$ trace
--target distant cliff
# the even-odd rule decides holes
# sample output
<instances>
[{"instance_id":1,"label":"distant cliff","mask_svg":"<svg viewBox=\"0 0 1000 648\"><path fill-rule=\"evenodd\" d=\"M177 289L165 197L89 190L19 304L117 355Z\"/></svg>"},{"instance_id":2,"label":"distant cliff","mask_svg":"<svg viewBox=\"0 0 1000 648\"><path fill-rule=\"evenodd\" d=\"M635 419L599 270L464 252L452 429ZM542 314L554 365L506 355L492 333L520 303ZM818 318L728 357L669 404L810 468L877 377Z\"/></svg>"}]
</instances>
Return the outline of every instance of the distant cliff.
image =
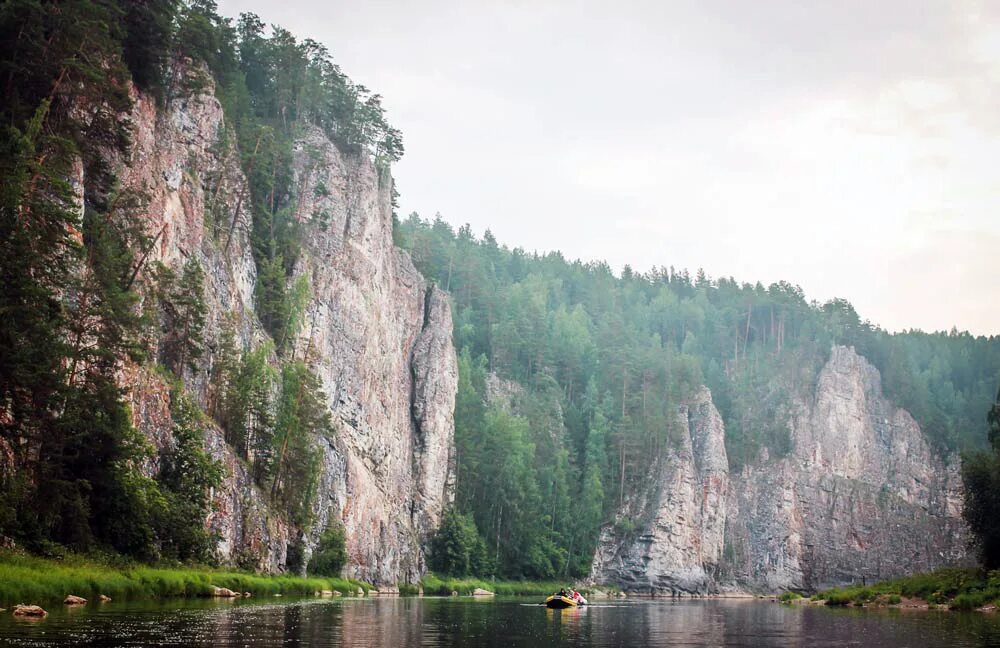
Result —
<instances>
[{"instance_id":1,"label":"distant cliff","mask_svg":"<svg viewBox=\"0 0 1000 648\"><path fill-rule=\"evenodd\" d=\"M301 541L307 554L331 521L344 526L347 543L348 575L381 584L417 579L425 569L422 545L437 526L443 509L453 496L453 416L457 374L449 301L443 291L430 287L413 266L408 255L393 246L391 210L392 178L362 153L345 154L318 129L304 127L294 149L295 216L305 242L289 282L305 276L308 292L291 351L319 376L333 416L334 434L314 440L321 458L311 524L305 533L268 508L268 499L253 482L246 465L224 441L222 429L209 425L206 442L213 456L224 464L223 485L214 491L207 525L217 537L216 554L220 560L269 571L284 570L290 545ZM233 329L240 347L257 347L269 339L254 310L257 274L250 246L250 211L245 178L219 102L209 88L172 97L160 108L152 98L134 93L132 165L120 173L127 184L147 196L148 231L157 236L150 260L178 269L189 259L196 259L205 271L206 353L183 378L195 401L208 410L223 328ZM172 443L169 386L152 367L130 365L123 380L130 393L135 426L159 449ZM208 229L211 223L223 236L213 236Z\"/></svg>"},{"instance_id":2,"label":"distant cliff","mask_svg":"<svg viewBox=\"0 0 1000 648\"><path fill-rule=\"evenodd\" d=\"M766 450L758 460L735 474L728 471L724 424L704 387L679 410L688 433L678 448L656 461L644 491L633 494L616 516L616 521L629 520L634 524L608 524L603 528L590 575L598 582L611 582L633 591L664 594L702 594L744 591L808 590L846 582L893 577L960 561L965 555L965 531L961 518L961 483L956 456L944 460L932 450L913 417L884 398L878 371L852 348L836 346L821 371L814 392L797 396L789 424L793 448L787 457L769 458Z\"/></svg>"}]
</instances>

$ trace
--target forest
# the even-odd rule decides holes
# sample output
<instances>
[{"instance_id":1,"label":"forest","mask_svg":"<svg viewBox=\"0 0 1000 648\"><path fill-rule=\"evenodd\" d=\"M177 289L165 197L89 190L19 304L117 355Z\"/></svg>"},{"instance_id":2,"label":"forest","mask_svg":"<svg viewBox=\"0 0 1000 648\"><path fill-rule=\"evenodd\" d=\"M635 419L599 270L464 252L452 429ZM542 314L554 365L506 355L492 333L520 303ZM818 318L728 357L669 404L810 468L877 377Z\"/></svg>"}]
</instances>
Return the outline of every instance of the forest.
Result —
<instances>
[{"instance_id":1,"label":"forest","mask_svg":"<svg viewBox=\"0 0 1000 648\"><path fill-rule=\"evenodd\" d=\"M664 267L640 274L627 267L617 274L604 262L567 261L559 252L539 254L500 245L488 230L479 238L466 226L455 229L439 216L430 221L413 214L396 224L397 243L409 251L421 272L451 293L455 310L455 343L460 352L461 377L456 412L456 440L459 461L458 512L446 528L446 561L437 568L471 572L495 570L506 577L585 576L600 526L607 523L628 493L640 490L654 458L671 446L680 430L676 412L693 389L707 384L725 423L727 449L731 470L756 461L764 448L771 459L790 451L788 420L793 396L809 397L833 344L852 345L880 370L885 394L912 414L941 454L986 447L986 419L1000 380L1000 337L977 337L963 331L890 333L861 318L847 300L810 302L799 287L786 282L765 286ZM496 395L497 376L514 398Z\"/></svg>"},{"instance_id":2,"label":"forest","mask_svg":"<svg viewBox=\"0 0 1000 648\"><path fill-rule=\"evenodd\" d=\"M1 472L0 533L41 554L68 548L147 560L210 561L210 540L201 523L220 472L200 443L210 419L220 427L273 505L300 527L309 527L308 502L315 494L314 437L333 434L318 379L289 352L307 286L291 277L304 236L292 215L291 146L304 124L320 128L339 146L386 168L403 155L402 135L387 122L380 96L347 78L324 47L245 13L236 20L220 17L213 1L9 0L0 7L0 76L6 99L0 108L0 354L0 460L18 468ZM787 416L794 395L810 389L833 344L853 345L879 368L887 394L911 412L941 453L984 446L984 417L1000 381L1000 340L956 331L890 333L863 319L846 300L813 303L793 283L762 285L664 267L642 272L505 247L489 234L414 215L394 221L394 236L426 278L451 294L460 373L456 409L457 499L429 548L432 567L441 574L543 579L586 575L600 528L681 432L676 412L695 388L707 384L725 421L730 468L789 452ZM203 272L194 262L177 271L145 262L154 237L141 226L142 195L124 190L110 161L128 155L129 81L161 101L210 81L225 110L227 131L218 144L234 154L248 180L252 249L257 272L255 309L271 340L258 348L242 348L227 336L205 412L183 395L191 363L204 352ZM159 479L145 478L135 466L151 453L132 423L117 376L127 362L152 364L172 385L176 446L162 458ZM323 569L333 574L343 565L343 535L330 528ZM229 247L236 222L219 211L207 225L221 250ZM70 178L78 162L85 169L82 206ZM207 178L212 195L226 197L221 179Z\"/></svg>"}]
</instances>

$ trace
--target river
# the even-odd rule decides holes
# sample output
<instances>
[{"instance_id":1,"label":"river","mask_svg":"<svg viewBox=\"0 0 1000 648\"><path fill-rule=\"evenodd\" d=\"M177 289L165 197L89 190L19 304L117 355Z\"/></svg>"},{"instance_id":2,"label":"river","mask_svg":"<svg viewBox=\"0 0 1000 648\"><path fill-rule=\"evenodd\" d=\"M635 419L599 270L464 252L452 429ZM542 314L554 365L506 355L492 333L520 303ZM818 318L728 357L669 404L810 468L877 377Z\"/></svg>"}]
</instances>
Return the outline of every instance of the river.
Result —
<instances>
[{"instance_id":1,"label":"river","mask_svg":"<svg viewBox=\"0 0 1000 648\"><path fill-rule=\"evenodd\" d=\"M0 616L0 646L251 646L255 647L338 646L445 647L502 646L506 647L561 646L809 647L844 646L862 647L1000 647L1000 615L935 611L840 609L786 605L754 600L631 600L560 611L548 610L524 599L479 600L467 598L376 598L365 599L198 601L153 603L117 602L74 609L52 606L51 614L43 621L18 621L7 612Z\"/></svg>"}]
</instances>

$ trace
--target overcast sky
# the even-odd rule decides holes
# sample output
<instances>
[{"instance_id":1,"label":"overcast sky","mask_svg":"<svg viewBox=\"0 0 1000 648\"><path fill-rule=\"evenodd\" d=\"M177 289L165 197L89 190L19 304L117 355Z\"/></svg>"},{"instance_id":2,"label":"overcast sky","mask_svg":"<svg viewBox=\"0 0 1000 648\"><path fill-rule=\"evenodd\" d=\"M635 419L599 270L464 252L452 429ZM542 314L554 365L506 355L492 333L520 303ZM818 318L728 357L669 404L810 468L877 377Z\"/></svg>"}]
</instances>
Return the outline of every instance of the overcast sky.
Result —
<instances>
[{"instance_id":1,"label":"overcast sky","mask_svg":"<svg viewBox=\"0 0 1000 648\"><path fill-rule=\"evenodd\" d=\"M599 259L641 270L668 265L767 284L782 279L801 285L810 299L849 298L862 316L888 328L965 329L984 334L1000 334L1000 41L1000 2L948 0L733 0L564 2L220 0L220 12L233 16L244 10L326 44L346 74L382 94L390 121L403 131L406 155L394 168L403 216L413 210L428 218L437 212L454 225L470 222L477 235L489 227L501 242L533 251L561 250L568 258Z\"/></svg>"}]
</instances>

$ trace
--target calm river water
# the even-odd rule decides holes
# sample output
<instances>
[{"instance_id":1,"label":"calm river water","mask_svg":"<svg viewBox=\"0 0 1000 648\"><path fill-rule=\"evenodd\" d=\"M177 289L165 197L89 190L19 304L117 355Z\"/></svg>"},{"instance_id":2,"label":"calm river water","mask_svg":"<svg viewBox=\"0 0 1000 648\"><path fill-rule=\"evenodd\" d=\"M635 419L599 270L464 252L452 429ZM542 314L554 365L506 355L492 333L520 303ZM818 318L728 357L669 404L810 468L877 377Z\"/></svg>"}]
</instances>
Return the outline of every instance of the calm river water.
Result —
<instances>
[{"instance_id":1,"label":"calm river water","mask_svg":"<svg viewBox=\"0 0 1000 648\"><path fill-rule=\"evenodd\" d=\"M161 604L117 602L71 610L55 606L47 620L35 622L15 621L8 612L0 616L0 646L307 646L468 647L586 646L789 647L818 648L827 646L878 647L1000 647L1000 616L991 614L888 610L854 610L787 606L755 600L704 601L634 600L560 611L547 610L523 599L378 598L357 600L198 602Z\"/></svg>"}]
</instances>

